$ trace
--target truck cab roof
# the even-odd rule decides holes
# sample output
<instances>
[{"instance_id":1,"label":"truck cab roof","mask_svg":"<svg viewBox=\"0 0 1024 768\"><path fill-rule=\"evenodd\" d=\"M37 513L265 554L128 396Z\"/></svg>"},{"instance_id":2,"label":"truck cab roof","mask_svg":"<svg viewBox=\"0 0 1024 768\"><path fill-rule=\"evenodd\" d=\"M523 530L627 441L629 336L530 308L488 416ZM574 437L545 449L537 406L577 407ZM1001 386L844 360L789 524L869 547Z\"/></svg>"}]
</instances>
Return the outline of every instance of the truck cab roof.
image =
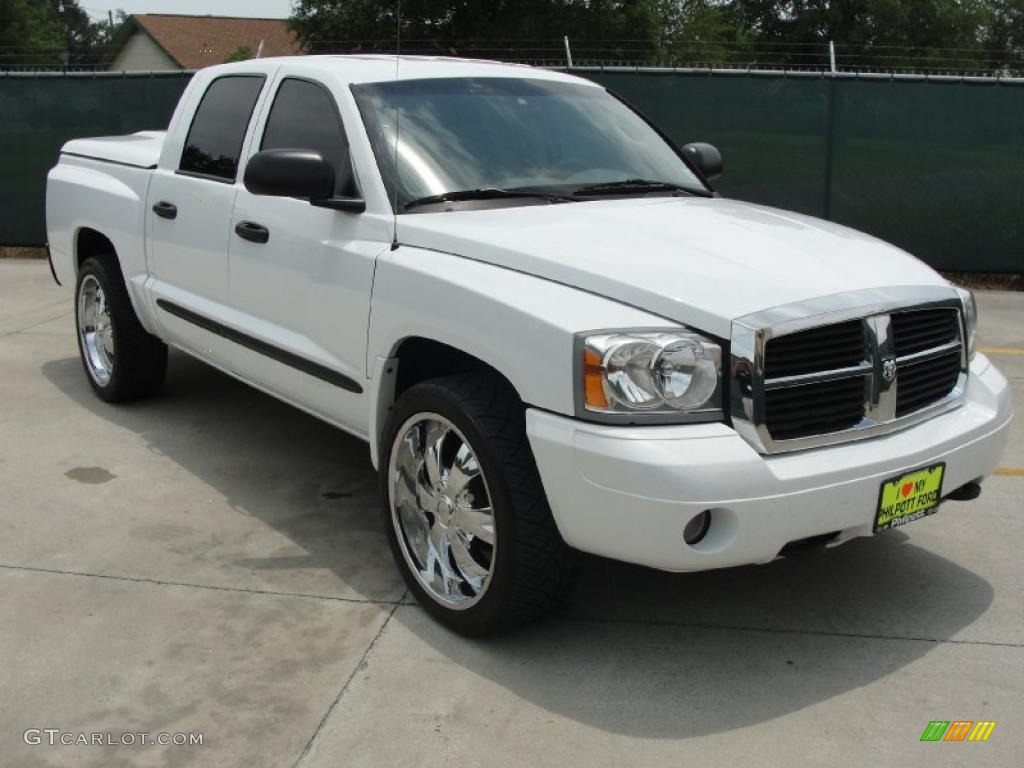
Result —
<instances>
[{"instance_id":1,"label":"truck cab roof","mask_svg":"<svg viewBox=\"0 0 1024 768\"><path fill-rule=\"evenodd\" d=\"M527 65L449 57L415 56L380 54L351 54L347 55L317 55L276 57L219 65L199 71L206 75L228 74L232 72L252 71L253 65L287 66L290 70L314 73L348 83L365 83L412 79L459 77L501 77L545 79L597 86L590 81L560 72L532 67Z\"/></svg>"}]
</instances>

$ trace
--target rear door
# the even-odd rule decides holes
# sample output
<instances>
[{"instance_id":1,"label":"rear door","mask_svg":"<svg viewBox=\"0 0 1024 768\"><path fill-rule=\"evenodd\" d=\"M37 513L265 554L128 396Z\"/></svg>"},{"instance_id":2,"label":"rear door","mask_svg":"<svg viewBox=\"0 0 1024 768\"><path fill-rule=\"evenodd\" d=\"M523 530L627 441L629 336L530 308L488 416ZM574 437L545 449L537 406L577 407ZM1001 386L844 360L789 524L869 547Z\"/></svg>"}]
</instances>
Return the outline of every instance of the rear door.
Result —
<instances>
[{"instance_id":1,"label":"rear door","mask_svg":"<svg viewBox=\"0 0 1024 768\"><path fill-rule=\"evenodd\" d=\"M147 243L150 294L157 304L157 315L168 337L192 351L213 349L209 329L194 321L198 317L217 323L224 323L228 289L228 258L231 214L239 187L239 163L255 112L268 79L266 72L219 75L189 97L197 103L189 124L180 126L171 134L160 165L154 172L147 200Z\"/></svg>"}]
</instances>

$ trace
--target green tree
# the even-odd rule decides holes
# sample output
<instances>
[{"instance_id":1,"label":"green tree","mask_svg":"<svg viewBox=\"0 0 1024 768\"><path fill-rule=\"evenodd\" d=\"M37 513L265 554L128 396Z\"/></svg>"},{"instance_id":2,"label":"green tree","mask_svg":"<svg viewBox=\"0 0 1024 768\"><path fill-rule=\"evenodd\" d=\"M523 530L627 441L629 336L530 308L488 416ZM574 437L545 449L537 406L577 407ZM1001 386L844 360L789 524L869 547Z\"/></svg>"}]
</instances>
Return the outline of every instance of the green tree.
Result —
<instances>
[{"instance_id":1,"label":"green tree","mask_svg":"<svg viewBox=\"0 0 1024 768\"><path fill-rule=\"evenodd\" d=\"M665 60L690 64L714 65L746 60L750 54L746 44L758 41L759 37L755 31L744 27L738 22L735 3L718 0L664 0L660 9L660 18L663 32L662 45Z\"/></svg>"},{"instance_id":2,"label":"green tree","mask_svg":"<svg viewBox=\"0 0 1024 768\"><path fill-rule=\"evenodd\" d=\"M575 60L626 60L700 64L732 63L818 67L827 64L827 41L836 41L840 66L873 69L924 69L1021 70L1024 66L1024 0L487 0L402 0L401 47L405 53L433 53L514 59L562 60L560 37L569 35ZM398 27L397 0L297 0L291 23L308 49L314 52L395 51Z\"/></svg>"},{"instance_id":3,"label":"green tree","mask_svg":"<svg viewBox=\"0 0 1024 768\"><path fill-rule=\"evenodd\" d=\"M107 22L92 22L87 14L78 4L77 0L0 0L0 68L44 68L64 65L79 66L96 63L112 33Z\"/></svg>"},{"instance_id":4,"label":"green tree","mask_svg":"<svg viewBox=\"0 0 1024 768\"><path fill-rule=\"evenodd\" d=\"M802 63L799 46L832 40L847 57L846 66L901 68L969 67L982 64L985 58L983 43L984 30L991 25L994 4L1000 0L794 0L785 4L768 0L734 0L736 19L740 26L754 31L760 41L785 44L794 48L789 63Z\"/></svg>"},{"instance_id":5,"label":"green tree","mask_svg":"<svg viewBox=\"0 0 1024 768\"><path fill-rule=\"evenodd\" d=\"M991 17L983 39L986 48L994 52L998 58L997 65L1017 72L1024 71L1024 0L991 0Z\"/></svg>"},{"instance_id":6,"label":"green tree","mask_svg":"<svg viewBox=\"0 0 1024 768\"><path fill-rule=\"evenodd\" d=\"M519 58L561 58L560 39L564 35L596 55L612 58L645 58L658 51L660 28L659 0L488 0L406 0L402 1L401 47L404 52ZM394 51L398 42L397 3L371 0L297 0L290 23L310 52L360 51Z\"/></svg>"},{"instance_id":7,"label":"green tree","mask_svg":"<svg viewBox=\"0 0 1024 768\"><path fill-rule=\"evenodd\" d=\"M246 45L242 45L238 47L224 59L224 63L243 61L253 58L252 49Z\"/></svg>"},{"instance_id":8,"label":"green tree","mask_svg":"<svg viewBox=\"0 0 1024 768\"><path fill-rule=\"evenodd\" d=\"M18 66L21 61L27 62L43 51L54 55L64 44L61 26L52 13L48 4L34 0L0 0L0 61L9 66Z\"/></svg>"}]
</instances>

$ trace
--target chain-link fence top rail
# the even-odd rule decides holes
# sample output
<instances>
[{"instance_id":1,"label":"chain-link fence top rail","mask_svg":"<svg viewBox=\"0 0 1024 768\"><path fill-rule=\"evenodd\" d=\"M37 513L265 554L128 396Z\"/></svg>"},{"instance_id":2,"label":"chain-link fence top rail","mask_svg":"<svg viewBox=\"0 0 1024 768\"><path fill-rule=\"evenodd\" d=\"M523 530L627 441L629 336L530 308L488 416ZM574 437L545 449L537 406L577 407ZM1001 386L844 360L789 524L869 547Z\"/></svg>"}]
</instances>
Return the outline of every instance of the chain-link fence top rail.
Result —
<instances>
[{"instance_id":1,"label":"chain-link fence top rail","mask_svg":"<svg viewBox=\"0 0 1024 768\"><path fill-rule=\"evenodd\" d=\"M403 37L399 45L403 54L454 56L487 59L556 67L565 66L569 57L576 66L632 66L670 68L726 68L752 70L875 72L962 75L1024 76L1024 60L1017 51L1002 49L870 44L829 41L797 43L752 40L636 39L590 39L573 37L570 33L566 38L450 40ZM0 71L38 71L45 70L108 71L119 50L112 46L98 49L89 57L69 59L65 48L42 48L26 44L0 45ZM394 37L375 39L312 39L305 42L309 53L395 53L397 41ZM238 51L213 47L208 64L220 63Z\"/></svg>"},{"instance_id":2,"label":"chain-link fence top rail","mask_svg":"<svg viewBox=\"0 0 1024 768\"><path fill-rule=\"evenodd\" d=\"M1011 79L951 79L781 73L573 68L575 72L607 86L647 114L679 144L700 139L717 144L723 152L727 171L715 185L724 195L834 219L895 243L937 267L950 270L1024 273L1024 84ZM45 240L45 173L56 161L60 145L72 137L116 134L164 127L190 74L168 73L158 76L132 75L0 76L0 106L5 116L0 135L5 150L0 156L0 244L41 245Z\"/></svg>"}]
</instances>

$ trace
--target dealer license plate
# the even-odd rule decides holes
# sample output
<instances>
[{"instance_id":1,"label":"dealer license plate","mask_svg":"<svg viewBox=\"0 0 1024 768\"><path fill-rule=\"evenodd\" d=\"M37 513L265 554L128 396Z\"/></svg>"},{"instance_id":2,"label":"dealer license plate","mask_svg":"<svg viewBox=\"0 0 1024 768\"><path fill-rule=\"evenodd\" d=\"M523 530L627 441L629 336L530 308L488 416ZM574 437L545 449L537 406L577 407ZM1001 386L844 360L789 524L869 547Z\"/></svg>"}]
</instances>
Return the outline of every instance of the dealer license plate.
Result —
<instances>
[{"instance_id":1,"label":"dealer license plate","mask_svg":"<svg viewBox=\"0 0 1024 768\"><path fill-rule=\"evenodd\" d=\"M945 463L941 462L934 465L907 473L883 482L881 486L873 531L877 533L904 525L936 512L940 503Z\"/></svg>"}]
</instances>

